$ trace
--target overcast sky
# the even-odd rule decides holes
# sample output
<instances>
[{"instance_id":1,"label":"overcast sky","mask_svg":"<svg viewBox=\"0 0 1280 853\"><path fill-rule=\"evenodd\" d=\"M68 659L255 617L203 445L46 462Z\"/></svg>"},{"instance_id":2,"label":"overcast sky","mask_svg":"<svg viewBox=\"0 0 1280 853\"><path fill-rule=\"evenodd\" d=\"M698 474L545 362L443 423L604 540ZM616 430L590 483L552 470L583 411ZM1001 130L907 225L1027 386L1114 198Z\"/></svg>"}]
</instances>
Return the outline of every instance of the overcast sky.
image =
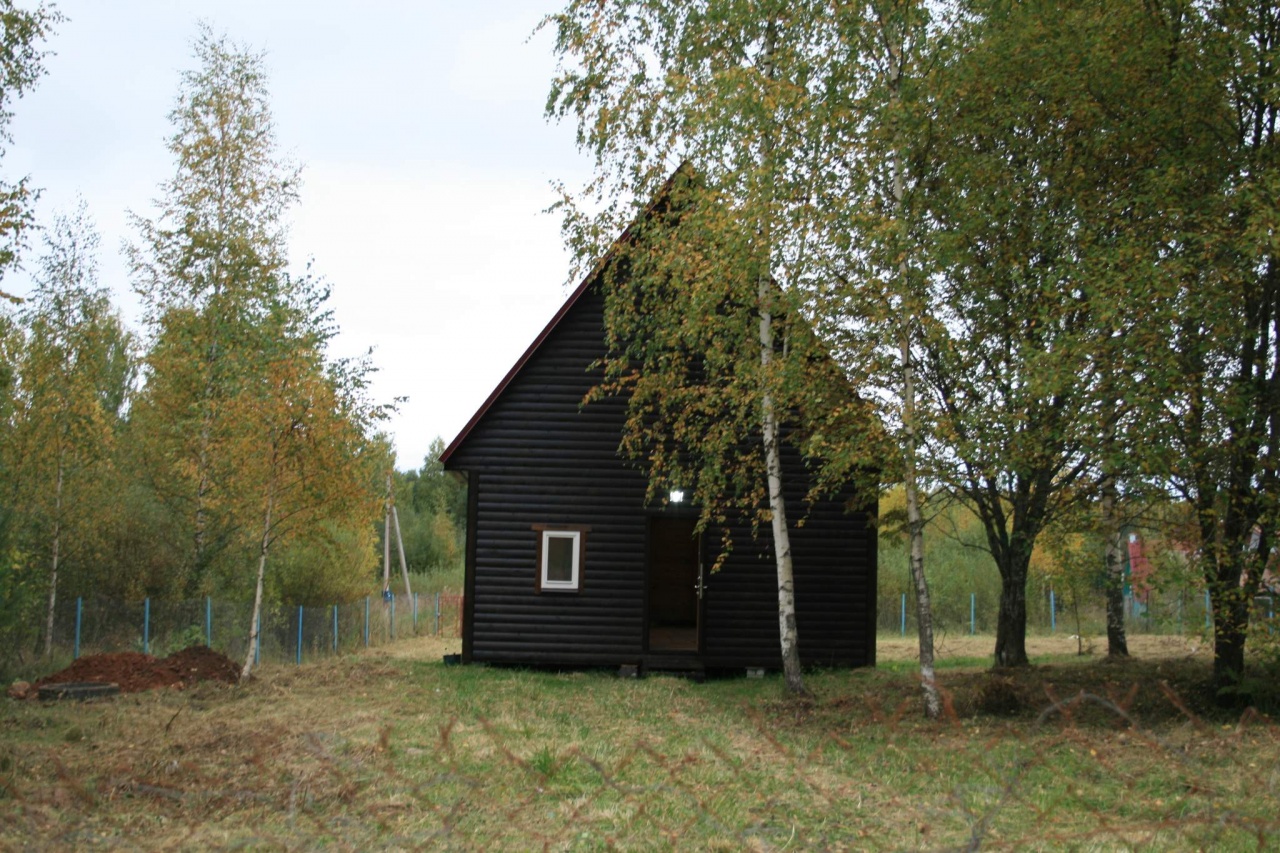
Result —
<instances>
[{"instance_id":1,"label":"overcast sky","mask_svg":"<svg viewBox=\"0 0 1280 853\"><path fill-rule=\"evenodd\" d=\"M137 306L119 250L131 237L126 211L151 216L159 182L175 171L165 144L180 71L193 67L191 44L199 20L266 55L280 149L304 165L301 204L293 211L290 252L299 270L309 258L333 287L332 304L342 331L334 352L352 356L374 346L376 396L409 398L391 423L400 469L418 468L433 437L451 440L565 299L569 259L562 247L557 218L541 212L554 200L549 181L581 182L590 164L574 147L572 126L548 125L541 116L553 65L550 31L530 37L542 16L557 7L549 0L476 0L472 2L307 0L58 0L67 18L49 44L48 75L15 108L11 144L0 162L0 173L10 180L25 174L43 191L37 214L44 222L82 195L102 233L101 282L112 290L128 321L137 329ZM21 272L5 280L5 288L24 293L27 278Z\"/></svg>"}]
</instances>

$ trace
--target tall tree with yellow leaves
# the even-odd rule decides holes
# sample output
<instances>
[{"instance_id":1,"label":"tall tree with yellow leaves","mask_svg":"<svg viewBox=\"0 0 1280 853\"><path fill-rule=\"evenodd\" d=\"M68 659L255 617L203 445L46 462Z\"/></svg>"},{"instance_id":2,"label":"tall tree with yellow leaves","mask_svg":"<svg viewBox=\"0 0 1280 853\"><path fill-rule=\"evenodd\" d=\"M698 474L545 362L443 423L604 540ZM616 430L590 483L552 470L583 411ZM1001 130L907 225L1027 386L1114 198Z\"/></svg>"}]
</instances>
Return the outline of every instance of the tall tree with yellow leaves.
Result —
<instances>
[{"instance_id":1,"label":"tall tree with yellow leaves","mask_svg":"<svg viewBox=\"0 0 1280 853\"><path fill-rule=\"evenodd\" d=\"M69 550L77 546L93 528L99 496L94 487L103 480L112 462L110 454L122 403L122 384L127 387L130 369L129 337L105 290L97 285L97 233L82 203L73 214L59 217L46 237L46 248L34 288L20 316L27 333L20 366L11 464L19 490L18 504L36 536L32 550L48 562L48 585L44 653L51 654L60 568Z\"/></svg>"},{"instance_id":2,"label":"tall tree with yellow leaves","mask_svg":"<svg viewBox=\"0 0 1280 853\"><path fill-rule=\"evenodd\" d=\"M251 673L260 623L269 555L277 543L316 527L331 525L350 530L368 529L380 510L382 494L380 473L390 462L388 447L372 438L371 431L386 409L372 404L364 394L367 364L327 361L325 348L334 331L322 306L329 293L309 277L289 278L261 321L262 342L257 369L247 376L227 403L229 429L226 450L238 463L238 473L229 490L235 515L245 520L245 535L252 538L256 561L248 650L241 677Z\"/></svg>"},{"instance_id":3,"label":"tall tree with yellow leaves","mask_svg":"<svg viewBox=\"0 0 1280 853\"><path fill-rule=\"evenodd\" d=\"M132 216L139 240L127 248L136 289L141 297L154 342L147 357L147 383L136 412L155 441L148 456L155 488L183 519L189 540L185 585L189 592L208 588L210 569L236 538L238 520L227 511L226 489L237 468L227 449L228 403L256 362L263 340L257 326L268 314L286 265L286 213L297 197L300 170L278 154L263 54L244 49L202 24L193 46L197 67L183 73L176 105L169 117L175 129L167 144L177 166L173 177L162 183L155 217Z\"/></svg>"}]
</instances>

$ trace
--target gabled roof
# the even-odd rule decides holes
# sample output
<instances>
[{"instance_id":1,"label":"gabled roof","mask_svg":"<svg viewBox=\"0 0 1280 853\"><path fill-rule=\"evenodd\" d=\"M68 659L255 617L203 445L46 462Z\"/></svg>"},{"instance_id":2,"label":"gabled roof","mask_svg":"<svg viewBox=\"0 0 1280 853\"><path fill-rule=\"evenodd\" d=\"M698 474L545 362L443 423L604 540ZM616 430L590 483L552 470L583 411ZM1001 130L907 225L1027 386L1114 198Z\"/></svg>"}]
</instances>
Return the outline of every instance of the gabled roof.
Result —
<instances>
[{"instance_id":1,"label":"gabled roof","mask_svg":"<svg viewBox=\"0 0 1280 853\"><path fill-rule=\"evenodd\" d=\"M669 193L677 177L683 172L689 172L688 162L681 164L663 184L641 214L614 240L609 249L594 265L582 281L490 394L484 402L440 456L440 461L447 466L452 455L465 441L470 434L590 287L623 245L630 240L637 223L647 218Z\"/></svg>"}]
</instances>

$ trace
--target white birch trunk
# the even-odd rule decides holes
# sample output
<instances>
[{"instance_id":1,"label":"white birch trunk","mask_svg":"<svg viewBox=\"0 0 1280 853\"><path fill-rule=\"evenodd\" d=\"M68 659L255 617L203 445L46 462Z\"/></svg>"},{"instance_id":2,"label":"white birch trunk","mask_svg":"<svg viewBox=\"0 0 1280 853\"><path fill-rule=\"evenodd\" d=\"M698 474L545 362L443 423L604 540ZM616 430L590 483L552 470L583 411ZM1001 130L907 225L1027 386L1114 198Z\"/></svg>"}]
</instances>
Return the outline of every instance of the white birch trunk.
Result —
<instances>
[{"instance_id":1,"label":"white birch trunk","mask_svg":"<svg viewBox=\"0 0 1280 853\"><path fill-rule=\"evenodd\" d=\"M923 522L917 478L917 456L919 446L914 368L911 351L912 307L908 266L906 262L906 197L901 150L902 144L899 136L894 140L892 189L895 215L900 236L898 274L900 295L898 323L904 441L904 479L909 541L909 565L916 598L920 672L926 715L933 720L942 713L934 666L934 643L931 601L924 565ZM889 42L888 80L891 108L900 109L905 44L901 39Z\"/></svg>"},{"instance_id":2,"label":"white birch trunk","mask_svg":"<svg viewBox=\"0 0 1280 853\"><path fill-rule=\"evenodd\" d=\"M215 414L215 397L217 393L216 373L220 351L221 296L223 292L223 245L212 254L212 311L207 304L209 339L206 361L207 374L202 399L203 409L197 457L197 484L193 543L196 578L202 582L206 568L208 512L206 505L212 482L210 475L210 457ZM218 140L217 173L216 234L226 234L227 196L226 160L223 143L227 135L225 124L219 126Z\"/></svg>"},{"instance_id":3,"label":"white birch trunk","mask_svg":"<svg viewBox=\"0 0 1280 853\"><path fill-rule=\"evenodd\" d=\"M904 456L904 483L908 521L910 574L915 588L921 682L927 716L933 720L941 715L941 703L934 666L934 642L930 593L924 568L923 517L920 506L916 464L917 446L914 377L909 340L905 331L900 340L903 389L903 417L905 437Z\"/></svg>"},{"instance_id":4,"label":"white birch trunk","mask_svg":"<svg viewBox=\"0 0 1280 853\"><path fill-rule=\"evenodd\" d=\"M55 483L55 500L51 552L48 605L47 610L44 654L46 658L51 658L53 649L53 635L55 624L55 613L59 567L61 522L62 494L63 490L65 449L59 449Z\"/></svg>"},{"instance_id":5,"label":"white birch trunk","mask_svg":"<svg viewBox=\"0 0 1280 853\"><path fill-rule=\"evenodd\" d=\"M261 542L255 589L254 603L252 612L248 648L240 677L242 681L248 678L254 665L255 652L259 638L259 630L264 588L265 567L269 550L274 502L274 485L269 492L264 521L264 527Z\"/></svg>"},{"instance_id":6,"label":"white birch trunk","mask_svg":"<svg viewBox=\"0 0 1280 853\"><path fill-rule=\"evenodd\" d=\"M763 389L761 402L762 412L762 428L767 475L769 504L778 583L778 605L781 653L787 689L793 693L805 693L800 663L794 589L794 575L785 504L782 487L779 428L772 395L769 389L774 340L771 313L768 306L772 296L770 290L773 286L767 275L762 275L759 283L761 364Z\"/></svg>"},{"instance_id":7,"label":"white birch trunk","mask_svg":"<svg viewBox=\"0 0 1280 853\"><path fill-rule=\"evenodd\" d=\"M208 475L208 461L212 414L207 410L203 418L200 436L200 444L197 457L198 472L197 477L193 542L193 568L197 578L203 578L206 547L206 531L207 521L205 504L210 483Z\"/></svg>"},{"instance_id":8,"label":"white birch trunk","mask_svg":"<svg viewBox=\"0 0 1280 853\"><path fill-rule=\"evenodd\" d=\"M777 574L780 643L786 689L793 694L805 694L799 652L793 566L782 481L779 425L772 392L774 341L772 309L775 285L770 274L773 194L771 171L774 146L772 136L766 134L762 147L762 164L767 186L763 194L764 213L759 226L761 267L757 284L757 302L760 315L759 330L761 373L761 417L773 542ZM775 80L774 55L777 25L771 21L767 27L762 54L762 72L768 81Z\"/></svg>"},{"instance_id":9,"label":"white birch trunk","mask_svg":"<svg viewBox=\"0 0 1280 853\"><path fill-rule=\"evenodd\" d=\"M207 517L206 500L211 487L210 468L210 456L215 415L214 411L216 388L215 375L219 353L219 318L216 312L211 312L207 323L210 337L205 364L208 374L205 379L202 401L201 425L197 455L197 480L193 543L194 553L194 569L198 580L202 581L205 570ZM220 309L218 298L221 292L220 251L214 255L213 274L213 304ZM222 192L220 189L219 212L219 229L222 221Z\"/></svg>"}]
</instances>

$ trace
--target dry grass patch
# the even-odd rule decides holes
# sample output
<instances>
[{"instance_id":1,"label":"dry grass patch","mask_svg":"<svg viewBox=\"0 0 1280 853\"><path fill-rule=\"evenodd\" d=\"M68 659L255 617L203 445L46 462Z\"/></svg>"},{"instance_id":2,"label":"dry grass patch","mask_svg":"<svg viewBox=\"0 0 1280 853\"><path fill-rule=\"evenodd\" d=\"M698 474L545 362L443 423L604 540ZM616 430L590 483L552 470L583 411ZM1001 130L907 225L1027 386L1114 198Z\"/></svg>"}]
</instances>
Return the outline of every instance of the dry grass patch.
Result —
<instances>
[{"instance_id":1,"label":"dry grass patch","mask_svg":"<svg viewBox=\"0 0 1280 853\"><path fill-rule=\"evenodd\" d=\"M812 701L783 700L778 679L728 679L700 685L665 677L626 681L606 672L557 673L442 665L440 640L417 640L390 649L298 667L265 667L251 686L143 694L83 705L8 702L0 706L0 847L278 847L518 849L862 849L975 846L1087 849L1127 847L1244 849L1280 843L1275 791L1280 778L1280 738L1271 722L1257 713L1224 717L1178 693L1206 673L1200 661L1056 664L1009 675L965 668L942 674L956 713L940 724L917 717L918 690L909 670L814 673ZM1007 717L982 709L982 690L1005 689L1014 696ZM1077 698L1081 691L1111 700L1112 709ZM1036 720L1057 696L1054 712Z\"/></svg>"},{"instance_id":2,"label":"dry grass patch","mask_svg":"<svg viewBox=\"0 0 1280 853\"><path fill-rule=\"evenodd\" d=\"M1195 636L1188 637L1173 635L1130 635L1127 640L1131 656L1146 660L1188 658L1210 662L1212 655L1212 645ZM940 662L957 659L968 661L985 661L988 665L993 658L995 642L994 635L940 635L936 640L935 654ZM1027 636L1027 652L1032 659L1059 658L1078 656L1079 644L1068 631L1050 635ZM918 654L917 638L909 634L905 637L882 635L877 639L877 658L883 662L914 661ZM1106 637L1085 637L1084 641L1085 657L1101 658L1106 656Z\"/></svg>"}]
</instances>

